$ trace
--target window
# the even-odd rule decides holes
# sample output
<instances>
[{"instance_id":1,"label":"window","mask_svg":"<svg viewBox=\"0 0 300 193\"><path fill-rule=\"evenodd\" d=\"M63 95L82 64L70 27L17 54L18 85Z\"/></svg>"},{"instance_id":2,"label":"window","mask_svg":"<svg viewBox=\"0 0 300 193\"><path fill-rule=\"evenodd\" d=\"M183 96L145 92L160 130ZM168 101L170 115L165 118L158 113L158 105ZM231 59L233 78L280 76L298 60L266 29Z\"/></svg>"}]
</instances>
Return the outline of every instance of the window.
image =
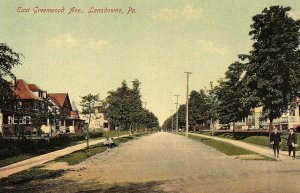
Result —
<instances>
[{"instance_id":1,"label":"window","mask_svg":"<svg viewBox=\"0 0 300 193\"><path fill-rule=\"evenodd\" d=\"M104 128L108 128L108 123L104 123Z\"/></svg>"},{"instance_id":2,"label":"window","mask_svg":"<svg viewBox=\"0 0 300 193\"><path fill-rule=\"evenodd\" d=\"M13 118L14 117L10 116L8 118L8 124L13 124Z\"/></svg>"},{"instance_id":3,"label":"window","mask_svg":"<svg viewBox=\"0 0 300 193\"><path fill-rule=\"evenodd\" d=\"M25 119L24 123L27 124L31 124L31 117L29 116L25 116L24 115Z\"/></svg>"},{"instance_id":4,"label":"window","mask_svg":"<svg viewBox=\"0 0 300 193\"><path fill-rule=\"evenodd\" d=\"M14 124L18 124L18 120L19 121L17 117L14 117Z\"/></svg>"},{"instance_id":5,"label":"window","mask_svg":"<svg viewBox=\"0 0 300 193\"><path fill-rule=\"evenodd\" d=\"M38 105L37 102L33 102L33 109L36 110L38 109Z\"/></svg>"}]
</instances>

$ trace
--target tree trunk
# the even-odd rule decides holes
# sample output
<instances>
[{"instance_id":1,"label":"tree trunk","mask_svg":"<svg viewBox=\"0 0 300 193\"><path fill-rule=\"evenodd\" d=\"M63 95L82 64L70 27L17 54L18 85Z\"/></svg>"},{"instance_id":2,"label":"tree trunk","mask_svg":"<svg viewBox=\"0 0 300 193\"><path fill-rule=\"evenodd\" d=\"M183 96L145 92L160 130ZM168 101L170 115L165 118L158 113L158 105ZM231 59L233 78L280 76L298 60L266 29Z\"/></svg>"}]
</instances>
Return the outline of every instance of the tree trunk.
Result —
<instances>
[{"instance_id":1,"label":"tree trunk","mask_svg":"<svg viewBox=\"0 0 300 193\"><path fill-rule=\"evenodd\" d=\"M269 130L269 134L271 134L273 127L273 119L270 119Z\"/></svg>"},{"instance_id":2,"label":"tree trunk","mask_svg":"<svg viewBox=\"0 0 300 193\"><path fill-rule=\"evenodd\" d=\"M89 127L91 119L91 109L90 107L89 114L89 120L86 133L86 137L87 149L89 148Z\"/></svg>"},{"instance_id":3,"label":"tree trunk","mask_svg":"<svg viewBox=\"0 0 300 193\"><path fill-rule=\"evenodd\" d=\"M233 133L235 133L235 122L233 122Z\"/></svg>"},{"instance_id":4,"label":"tree trunk","mask_svg":"<svg viewBox=\"0 0 300 193\"><path fill-rule=\"evenodd\" d=\"M133 135L132 126L132 124L130 124L130 135Z\"/></svg>"}]
</instances>

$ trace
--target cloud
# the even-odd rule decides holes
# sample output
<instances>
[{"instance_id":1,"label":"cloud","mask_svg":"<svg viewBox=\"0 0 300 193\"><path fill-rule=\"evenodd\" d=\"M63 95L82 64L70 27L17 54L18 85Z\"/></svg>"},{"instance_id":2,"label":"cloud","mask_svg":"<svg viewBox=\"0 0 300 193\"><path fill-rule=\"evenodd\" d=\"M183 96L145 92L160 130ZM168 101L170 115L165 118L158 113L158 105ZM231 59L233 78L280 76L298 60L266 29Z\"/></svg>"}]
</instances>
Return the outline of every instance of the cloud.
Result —
<instances>
[{"instance_id":1,"label":"cloud","mask_svg":"<svg viewBox=\"0 0 300 193\"><path fill-rule=\"evenodd\" d=\"M87 46L93 49L101 49L108 45L108 42L100 39L98 40L91 39L88 43L87 45L89 45Z\"/></svg>"},{"instance_id":2,"label":"cloud","mask_svg":"<svg viewBox=\"0 0 300 193\"><path fill-rule=\"evenodd\" d=\"M178 18L180 14L179 13L177 10L169 8L163 8L158 11L158 12L153 14L152 17L154 20L163 21L172 21Z\"/></svg>"},{"instance_id":3,"label":"cloud","mask_svg":"<svg viewBox=\"0 0 300 193\"><path fill-rule=\"evenodd\" d=\"M225 47L218 47L213 41L205 40L199 40L198 43L199 46L201 51L209 53L223 56L229 53L229 48Z\"/></svg>"},{"instance_id":4,"label":"cloud","mask_svg":"<svg viewBox=\"0 0 300 193\"><path fill-rule=\"evenodd\" d=\"M292 10L288 12L288 15L294 19L300 19L300 11L296 11Z\"/></svg>"},{"instance_id":5,"label":"cloud","mask_svg":"<svg viewBox=\"0 0 300 193\"><path fill-rule=\"evenodd\" d=\"M160 21L166 21L168 22L181 19L191 20L192 19L198 18L200 17L202 13L202 9L193 7L192 5L187 4L181 9L163 8L156 12L152 14L152 18L155 20Z\"/></svg>"},{"instance_id":6,"label":"cloud","mask_svg":"<svg viewBox=\"0 0 300 193\"><path fill-rule=\"evenodd\" d=\"M47 41L47 45L51 48L57 49L62 48L68 48L75 47L79 45L80 45L88 49L101 49L105 47L110 44L106 41L101 39L80 40L75 38L72 34L68 33L66 33L49 39Z\"/></svg>"},{"instance_id":7,"label":"cloud","mask_svg":"<svg viewBox=\"0 0 300 193\"><path fill-rule=\"evenodd\" d=\"M51 48L52 47L56 48L67 47L72 47L76 46L76 45L78 41L71 35L73 34L67 33L59 36L57 36L52 38L47 40L47 41Z\"/></svg>"},{"instance_id":8,"label":"cloud","mask_svg":"<svg viewBox=\"0 0 300 193\"><path fill-rule=\"evenodd\" d=\"M185 5L182 12L182 16L187 19L191 19L200 17L202 12L203 11L199 8L195 8L192 6L188 4L189 5Z\"/></svg>"}]
</instances>

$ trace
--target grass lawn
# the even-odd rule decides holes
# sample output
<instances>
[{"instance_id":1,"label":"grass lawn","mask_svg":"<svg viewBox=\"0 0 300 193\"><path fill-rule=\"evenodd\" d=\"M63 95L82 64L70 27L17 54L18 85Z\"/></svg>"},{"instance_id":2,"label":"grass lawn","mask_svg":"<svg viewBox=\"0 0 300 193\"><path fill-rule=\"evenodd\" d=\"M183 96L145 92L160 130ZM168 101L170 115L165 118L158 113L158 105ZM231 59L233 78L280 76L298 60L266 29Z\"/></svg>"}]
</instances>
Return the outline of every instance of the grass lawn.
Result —
<instances>
[{"instance_id":1,"label":"grass lawn","mask_svg":"<svg viewBox=\"0 0 300 193\"><path fill-rule=\"evenodd\" d=\"M24 171L13 174L5 178L0 179L0 187L1 187L14 186L19 184L23 184L28 182L38 180L42 180L54 178L61 176L65 171L66 170L47 170L42 168L46 165L40 165L42 166L34 167L32 168ZM102 145L104 144L97 144L99 145L90 146L90 148L77 151L65 156L58 158L53 161L66 162L71 165L75 165L96 154L103 152L108 148ZM122 143L124 143L131 140L146 134L147 133L137 133L131 136L130 136L119 138L114 139L114 141L117 146ZM1 188L0 188L0 192L1 192Z\"/></svg>"},{"instance_id":2,"label":"grass lawn","mask_svg":"<svg viewBox=\"0 0 300 193\"><path fill-rule=\"evenodd\" d=\"M201 137L197 136L189 135L189 139L190 138L194 140L198 141L214 148L223 153L230 156L237 155L245 155L256 154L256 153L239 147L225 142L218 141L211 139Z\"/></svg>"},{"instance_id":3,"label":"grass lawn","mask_svg":"<svg viewBox=\"0 0 300 193\"><path fill-rule=\"evenodd\" d=\"M229 156L238 156L236 157L242 160L260 160L271 161L275 161L275 159L262 155L256 153L240 147L224 142L206 138L198 136L191 135L187 136L191 139L198 141L216 149L217 150Z\"/></svg>"},{"instance_id":4,"label":"grass lawn","mask_svg":"<svg viewBox=\"0 0 300 193\"><path fill-rule=\"evenodd\" d=\"M271 147L269 140L269 137L265 135L254 133L236 132L235 133L229 132L216 132L215 131L214 136L218 137L231 139L236 140L238 140L249 143L262 146L268 147L272 148ZM287 151L287 141L288 135L287 133L283 133L282 132L281 137L282 142L280 146L283 151ZM212 133L210 132L202 132L199 134L209 135ZM300 142L300 134L298 133L296 133L298 141ZM297 152L298 151L300 151L300 146L296 147Z\"/></svg>"},{"instance_id":5,"label":"grass lawn","mask_svg":"<svg viewBox=\"0 0 300 193\"><path fill-rule=\"evenodd\" d=\"M14 163L28 159L34 156L32 155L27 155L29 154L25 155L27 154L23 155L20 155L9 158L5 158L7 159L0 160L0 167L3 167Z\"/></svg>"},{"instance_id":6,"label":"grass lawn","mask_svg":"<svg viewBox=\"0 0 300 193\"><path fill-rule=\"evenodd\" d=\"M70 140L65 142L44 144L40 146L38 145L40 144L33 145L35 144L31 144L29 145L33 146L32 151L30 151L30 147L24 149L26 149L27 150L23 150L22 144L16 145L10 149L5 150L6 146L7 145L3 144L3 149L0 149L0 163L0 167L2 167L21 161L37 156L47 153L62 149L71 146L76 145L81 143L85 143L86 140L84 138L74 138L74 140ZM100 136L92 132L91 133L91 140L102 139L106 137L115 137L119 135L125 135L131 133L128 131L121 131L119 132L111 131L109 132L103 132L103 136L101 137L97 137ZM1 153L5 151L10 152L14 152L13 156L3 156L5 155ZM70 134L70 138L73 135L77 135L75 134Z\"/></svg>"},{"instance_id":7,"label":"grass lawn","mask_svg":"<svg viewBox=\"0 0 300 193\"><path fill-rule=\"evenodd\" d=\"M35 167L24 171L13 174L8 177L0 179L0 187L22 184L32 181L37 180L41 180L55 178L60 176L66 171L62 170L48 170L42 169L39 167ZM1 192L1 188L0 190Z\"/></svg>"},{"instance_id":8,"label":"grass lawn","mask_svg":"<svg viewBox=\"0 0 300 193\"><path fill-rule=\"evenodd\" d=\"M107 147L105 146L101 143L90 147L89 149L85 149L77 151L74 152L65 156L60 157L54 160L54 161L61 162L66 162L70 165L74 165L79 163L90 157L99 153L101 153L107 150ZM133 134L135 135L119 138L114 139L114 141L117 147L120 144L136 138L142 135L143 134Z\"/></svg>"}]
</instances>

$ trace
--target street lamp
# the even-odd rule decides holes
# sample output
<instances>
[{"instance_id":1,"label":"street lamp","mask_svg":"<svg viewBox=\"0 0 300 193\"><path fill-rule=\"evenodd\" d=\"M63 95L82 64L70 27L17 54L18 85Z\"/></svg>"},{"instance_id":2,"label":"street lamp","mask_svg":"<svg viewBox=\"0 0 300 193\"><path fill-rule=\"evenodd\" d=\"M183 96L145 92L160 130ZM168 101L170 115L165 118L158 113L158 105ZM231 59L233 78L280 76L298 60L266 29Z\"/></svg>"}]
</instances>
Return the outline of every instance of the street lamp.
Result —
<instances>
[{"instance_id":1,"label":"street lamp","mask_svg":"<svg viewBox=\"0 0 300 193\"><path fill-rule=\"evenodd\" d=\"M188 131L189 133L188 129L189 131L188 124L188 104L189 90L189 75L193 73L191 72L183 72L187 74L187 85L186 100L186 136L188 136Z\"/></svg>"},{"instance_id":2,"label":"street lamp","mask_svg":"<svg viewBox=\"0 0 300 193\"><path fill-rule=\"evenodd\" d=\"M177 98L175 105L176 103L176 132L178 132L178 97L181 95L175 95Z\"/></svg>"}]
</instances>

